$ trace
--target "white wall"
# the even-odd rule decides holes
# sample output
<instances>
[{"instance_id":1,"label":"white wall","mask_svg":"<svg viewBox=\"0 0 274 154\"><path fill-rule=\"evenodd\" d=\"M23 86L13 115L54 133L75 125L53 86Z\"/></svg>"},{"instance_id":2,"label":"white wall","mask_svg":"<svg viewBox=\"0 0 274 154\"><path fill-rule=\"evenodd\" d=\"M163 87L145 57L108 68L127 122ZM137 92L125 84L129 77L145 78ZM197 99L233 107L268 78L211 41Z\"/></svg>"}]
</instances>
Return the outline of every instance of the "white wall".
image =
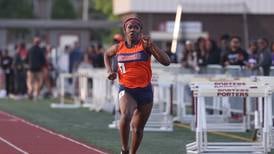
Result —
<instances>
[{"instance_id":1,"label":"white wall","mask_svg":"<svg viewBox=\"0 0 274 154\"><path fill-rule=\"evenodd\" d=\"M156 13L175 13L177 4L182 4L184 12L191 13L214 13L237 14L246 11L251 14L274 14L274 0L113 0L113 6L114 14L118 14L116 15L132 12L137 12L141 13L142 12L147 13L151 12Z\"/></svg>"}]
</instances>

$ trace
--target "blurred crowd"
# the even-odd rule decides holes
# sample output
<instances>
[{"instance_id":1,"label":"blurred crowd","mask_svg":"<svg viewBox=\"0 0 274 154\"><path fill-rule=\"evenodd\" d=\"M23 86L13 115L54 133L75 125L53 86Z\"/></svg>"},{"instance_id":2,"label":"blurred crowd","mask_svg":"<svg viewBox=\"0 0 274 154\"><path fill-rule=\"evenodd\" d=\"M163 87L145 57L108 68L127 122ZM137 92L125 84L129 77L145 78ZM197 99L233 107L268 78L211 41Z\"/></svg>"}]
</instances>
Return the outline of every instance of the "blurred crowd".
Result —
<instances>
[{"instance_id":1,"label":"blurred crowd","mask_svg":"<svg viewBox=\"0 0 274 154\"><path fill-rule=\"evenodd\" d=\"M266 38L259 38L255 40L250 41L247 48L243 47L242 39L238 36L222 35L218 42L210 38L201 37L194 41L185 41L183 50L182 54L182 58L178 58L177 55L172 53L170 49L171 44L169 42L167 45L167 52L171 59L173 63L181 63L183 67L189 68L198 73L203 73L203 69L208 65L220 65L224 67L224 68L230 65L238 65L243 68L252 71L257 75L263 75L267 76L270 75L270 68L274 63L274 42L270 43Z\"/></svg>"},{"instance_id":2,"label":"blurred crowd","mask_svg":"<svg viewBox=\"0 0 274 154\"><path fill-rule=\"evenodd\" d=\"M54 48L49 44L41 43L41 39L38 37L34 37L32 44L28 49L24 42L15 45L14 50L15 54L11 55L12 52L7 49L0 49L0 97L5 97L7 96L15 99L26 98L32 99L36 100L37 98L44 97L49 98L55 95L54 90L59 73L72 73L76 72L80 68L103 68L104 66L103 56L104 50L102 44L98 43L92 45L86 49L81 49L79 42L75 42L75 43L71 45L70 44L63 46L65 47Z\"/></svg>"},{"instance_id":3,"label":"blurred crowd","mask_svg":"<svg viewBox=\"0 0 274 154\"><path fill-rule=\"evenodd\" d=\"M41 43L41 39L38 37L34 37L30 47L27 48L25 43L16 44L14 48L14 53L11 57L11 52L6 49L0 49L0 97L8 96L17 99L23 98L36 99L40 97L52 97L57 95L56 88L57 80L60 73L74 73L80 68L104 68L104 63L103 56L105 48L99 43L93 44L86 49L81 49L79 42L75 42L74 44L68 44L62 47L55 48L49 44ZM255 74L268 76L270 73L270 68L274 63L274 43L264 38L260 38L256 40L250 41L248 47L244 48L241 38L237 36L222 35L218 42L208 37L201 37L194 41L192 40L188 40L184 42L183 51L177 52L176 54L171 52L171 43L167 43L165 50L172 62L181 64L183 68L190 69L197 73L203 73L203 70L209 65L219 65L225 68L230 65L238 65L243 68L251 71ZM116 34L113 38L113 43L118 43L123 40L122 35ZM113 68L116 69L117 61L113 60Z\"/></svg>"}]
</instances>

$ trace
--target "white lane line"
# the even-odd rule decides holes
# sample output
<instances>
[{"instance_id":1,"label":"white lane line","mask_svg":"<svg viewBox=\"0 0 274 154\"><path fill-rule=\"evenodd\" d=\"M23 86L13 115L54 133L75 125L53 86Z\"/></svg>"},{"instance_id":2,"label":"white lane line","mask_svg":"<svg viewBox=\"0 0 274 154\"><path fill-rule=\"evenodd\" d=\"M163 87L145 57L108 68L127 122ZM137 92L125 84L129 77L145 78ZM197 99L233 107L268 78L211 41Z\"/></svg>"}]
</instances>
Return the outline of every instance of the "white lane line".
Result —
<instances>
[{"instance_id":1,"label":"white lane line","mask_svg":"<svg viewBox=\"0 0 274 154\"><path fill-rule=\"evenodd\" d=\"M13 119L0 119L0 122L15 122L19 120Z\"/></svg>"},{"instance_id":2,"label":"white lane line","mask_svg":"<svg viewBox=\"0 0 274 154\"><path fill-rule=\"evenodd\" d=\"M0 140L12 147L23 154L29 154L29 153L16 146L10 142L1 137L0 136Z\"/></svg>"},{"instance_id":3,"label":"white lane line","mask_svg":"<svg viewBox=\"0 0 274 154\"><path fill-rule=\"evenodd\" d=\"M67 137L63 135L59 134L47 129L37 125L24 120L24 119L18 117L2 111L0 111L0 114L11 117L24 123L31 126L39 129L43 131L53 135L69 141L84 147L90 150L96 151L97 152L101 154L107 154L107 153L95 148L89 146L83 143L77 141L73 139Z\"/></svg>"}]
</instances>

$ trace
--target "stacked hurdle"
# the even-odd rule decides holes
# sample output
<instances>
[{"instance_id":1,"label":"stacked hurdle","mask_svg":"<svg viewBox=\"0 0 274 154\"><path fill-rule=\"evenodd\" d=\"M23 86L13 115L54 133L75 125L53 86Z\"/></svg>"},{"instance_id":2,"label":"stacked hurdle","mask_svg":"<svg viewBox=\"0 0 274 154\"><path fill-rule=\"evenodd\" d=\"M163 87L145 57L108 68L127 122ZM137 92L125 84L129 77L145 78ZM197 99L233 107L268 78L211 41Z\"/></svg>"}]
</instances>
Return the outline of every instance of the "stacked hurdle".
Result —
<instances>
[{"instance_id":1,"label":"stacked hurdle","mask_svg":"<svg viewBox=\"0 0 274 154\"><path fill-rule=\"evenodd\" d=\"M206 105L206 109L212 109L214 113L207 115L208 129L211 131L235 132L243 132L247 131L250 127L250 119L247 113L247 108L249 108L250 107L246 104L250 104L247 102L249 99L243 97L243 111L237 111L243 113L243 117L242 122L233 123L228 119L230 119L231 109L229 100L229 96L225 96L221 97L213 97L213 105L211 108ZM215 79L203 78L195 78L193 79L195 80L190 83L191 89L193 93L192 111L193 115L195 115L197 107L197 97L194 96L195 92L196 94L199 86L209 82L214 82L215 85L210 85L213 86L217 86L221 87L230 86L241 86L246 84L245 81L241 80L233 80L233 78L222 79L218 79L214 78ZM194 119L192 125L193 130L195 126L196 119Z\"/></svg>"},{"instance_id":2,"label":"stacked hurdle","mask_svg":"<svg viewBox=\"0 0 274 154\"><path fill-rule=\"evenodd\" d=\"M152 130L153 131L157 130L162 131L173 131L173 115L172 117L173 112L174 90L175 76L165 75L161 72L157 71L159 72L154 71L152 82L154 94L154 102L152 112L146 126L148 130Z\"/></svg>"},{"instance_id":3,"label":"stacked hurdle","mask_svg":"<svg viewBox=\"0 0 274 154\"><path fill-rule=\"evenodd\" d=\"M160 72L154 71L157 72L153 74L152 84L154 93L154 102L151 114L148 120L144 129L146 131L166 131L168 132L173 131L172 107L173 102L174 76L166 76L161 74L161 76L160 77ZM109 123L109 128L119 128L119 120L120 116L119 111L119 106L118 93L116 93L116 97L114 93L113 95L115 99L116 107L114 120L110 125Z\"/></svg>"},{"instance_id":4,"label":"stacked hurdle","mask_svg":"<svg viewBox=\"0 0 274 154\"><path fill-rule=\"evenodd\" d=\"M86 107L91 109L92 110L98 111L102 110L105 106L113 106L112 104L108 104L112 101L111 89L112 91L112 85L111 81L107 80L105 72L105 70L97 69L79 69L76 73L72 74L66 73L60 74L60 103L55 103L51 104L52 109L53 108L73 108ZM69 103L65 103L65 80L67 80L68 79L72 79L73 81L72 93L73 95L73 103L67 104ZM88 79L92 79L93 83L92 89L88 87ZM78 86L77 91L75 90L76 85Z\"/></svg>"},{"instance_id":5,"label":"stacked hurdle","mask_svg":"<svg viewBox=\"0 0 274 154\"><path fill-rule=\"evenodd\" d=\"M273 98L274 90L274 78L272 77L259 76L255 76L250 78L253 81L260 82L271 87L272 92L272 96ZM261 119L254 122L255 124L255 129L257 129L258 130L262 124L259 122L263 122L262 121L263 116L260 111L259 113L258 110L262 110L263 106L263 105L262 101L263 102L262 98L259 98L257 103L256 106L255 112L254 116L258 118L255 119ZM272 115L272 122L271 120L272 124L272 149L274 149L274 130L273 119L274 119Z\"/></svg>"},{"instance_id":6,"label":"stacked hurdle","mask_svg":"<svg viewBox=\"0 0 274 154\"><path fill-rule=\"evenodd\" d=\"M189 83L193 77L193 75L177 75L176 80L175 88L176 96L173 98L176 98L176 101L174 102L176 106L176 117L174 117L174 121L179 121L181 122L190 124L193 120L193 115L188 111L192 104L191 103L188 92L190 92Z\"/></svg>"},{"instance_id":7,"label":"stacked hurdle","mask_svg":"<svg viewBox=\"0 0 274 154\"><path fill-rule=\"evenodd\" d=\"M112 82L106 78L105 70L99 69L79 69L77 73L78 73L80 78L79 79L79 98L82 102L82 106L85 107L90 108L90 110L95 111L100 111L104 109L108 110L112 110L113 105L111 104L112 100L112 94L111 96L112 90ZM88 79L92 79L92 88L88 88L87 83L88 85ZM112 109L107 109L110 108Z\"/></svg>"},{"instance_id":8,"label":"stacked hurdle","mask_svg":"<svg viewBox=\"0 0 274 154\"><path fill-rule=\"evenodd\" d=\"M192 95L194 90L195 90L195 86L192 86L191 82L196 81L203 82L209 80L210 80L230 79L231 77L232 76L224 75L216 75L212 76L206 75L208 76L202 75L204 76L198 75L177 75L176 78L176 107L177 115L174 119L175 121L179 121L184 123L191 124L193 121L194 109L194 103L193 101L194 99ZM221 108L220 104L218 101L218 99L214 99L213 103L211 106L207 106L207 108L212 109L215 111L213 112L219 111ZM212 120L216 121L216 116L214 116Z\"/></svg>"},{"instance_id":9,"label":"stacked hurdle","mask_svg":"<svg viewBox=\"0 0 274 154\"><path fill-rule=\"evenodd\" d=\"M199 84L194 94L197 99L196 105L196 141L185 146L188 154L216 153L231 153L236 154L246 153L244 154L259 153L264 154L270 152L271 148L271 142L272 115L272 102L271 91L270 87L262 84L258 82L256 83L252 82L252 83L245 82L247 83L243 85L233 84L227 84L230 86L216 86L216 82L206 82L208 83ZM232 97L237 96L245 98L249 97L260 98L264 98L262 110L257 110L263 116L262 120L256 119L263 125L260 125L261 132L262 132L260 140L253 142L208 142L207 135L210 126L208 125L206 120L207 116L205 109L206 109L205 102L205 97L221 97L224 96L230 96Z\"/></svg>"},{"instance_id":10,"label":"stacked hurdle","mask_svg":"<svg viewBox=\"0 0 274 154\"><path fill-rule=\"evenodd\" d=\"M59 80L60 82L59 87L60 95L59 93L60 98L60 102L58 103L53 103L51 104L51 108L77 108L81 107L81 103L78 100L75 94L75 89L74 87L69 90L71 90L70 94L71 93L73 97L73 103L65 103L65 93L67 89L66 88L66 83L65 85L66 80L71 79L72 79L73 83L72 85L74 85L75 81L75 77L76 79L78 76L78 74L62 73L59 76Z\"/></svg>"}]
</instances>

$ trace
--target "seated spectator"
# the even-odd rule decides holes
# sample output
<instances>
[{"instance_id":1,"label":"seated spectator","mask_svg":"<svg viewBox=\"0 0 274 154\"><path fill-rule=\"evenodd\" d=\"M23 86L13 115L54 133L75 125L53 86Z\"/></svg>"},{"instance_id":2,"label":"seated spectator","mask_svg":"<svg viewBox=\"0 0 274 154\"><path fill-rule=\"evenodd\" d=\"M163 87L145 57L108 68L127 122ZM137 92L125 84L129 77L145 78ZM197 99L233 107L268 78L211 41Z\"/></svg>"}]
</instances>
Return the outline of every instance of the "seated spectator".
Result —
<instances>
[{"instance_id":1,"label":"seated spectator","mask_svg":"<svg viewBox=\"0 0 274 154\"><path fill-rule=\"evenodd\" d=\"M221 51L220 50L217 45L217 44L214 40L208 39L207 39L205 43L206 50L207 56L207 64L220 64Z\"/></svg>"},{"instance_id":2,"label":"seated spectator","mask_svg":"<svg viewBox=\"0 0 274 154\"><path fill-rule=\"evenodd\" d=\"M199 67L202 67L207 65L207 57L206 44L206 40L204 38L200 37L197 41L195 47L198 54L198 63Z\"/></svg>"},{"instance_id":3,"label":"seated spectator","mask_svg":"<svg viewBox=\"0 0 274 154\"><path fill-rule=\"evenodd\" d=\"M247 67L250 68L254 67L257 63L258 55L258 49L256 41L253 41L249 43L248 52L248 56Z\"/></svg>"},{"instance_id":4,"label":"seated spectator","mask_svg":"<svg viewBox=\"0 0 274 154\"><path fill-rule=\"evenodd\" d=\"M194 49L193 44L191 41L186 41L182 59L182 66L188 68L190 68L196 71L197 72L199 71L199 67L197 62L198 58L198 54L197 53Z\"/></svg>"},{"instance_id":5,"label":"seated spectator","mask_svg":"<svg viewBox=\"0 0 274 154\"><path fill-rule=\"evenodd\" d=\"M217 46L216 42L210 39L200 38L197 41L196 49L198 54L198 65L201 67L207 66L209 64L219 64L220 62L220 51Z\"/></svg>"},{"instance_id":6,"label":"seated spectator","mask_svg":"<svg viewBox=\"0 0 274 154\"><path fill-rule=\"evenodd\" d=\"M263 38L259 38L261 39L258 39L257 43L258 47L258 52L259 56L258 54L257 64L253 67L252 66L253 71L255 69L259 69L259 71L260 71L262 75L267 76L271 75L270 74L270 68L272 64L272 55L268 47L269 44L267 39Z\"/></svg>"},{"instance_id":7,"label":"seated spectator","mask_svg":"<svg viewBox=\"0 0 274 154\"><path fill-rule=\"evenodd\" d=\"M246 64L247 62L248 56L247 52L243 49L241 47L241 41L240 37L236 36L232 36L234 37L231 37L230 44L228 51L226 51L221 59L221 64L225 67L229 65L238 65L242 66Z\"/></svg>"},{"instance_id":8,"label":"seated spectator","mask_svg":"<svg viewBox=\"0 0 274 154\"><path fill-rule=\"evenodd\" d=\"M223 53L224 54L229 50L229 46L231 45L229 45L231 37L229 34L223 34L220 38L220 47L221 57L223 57Z\"/></svg>"}]
</instances>

